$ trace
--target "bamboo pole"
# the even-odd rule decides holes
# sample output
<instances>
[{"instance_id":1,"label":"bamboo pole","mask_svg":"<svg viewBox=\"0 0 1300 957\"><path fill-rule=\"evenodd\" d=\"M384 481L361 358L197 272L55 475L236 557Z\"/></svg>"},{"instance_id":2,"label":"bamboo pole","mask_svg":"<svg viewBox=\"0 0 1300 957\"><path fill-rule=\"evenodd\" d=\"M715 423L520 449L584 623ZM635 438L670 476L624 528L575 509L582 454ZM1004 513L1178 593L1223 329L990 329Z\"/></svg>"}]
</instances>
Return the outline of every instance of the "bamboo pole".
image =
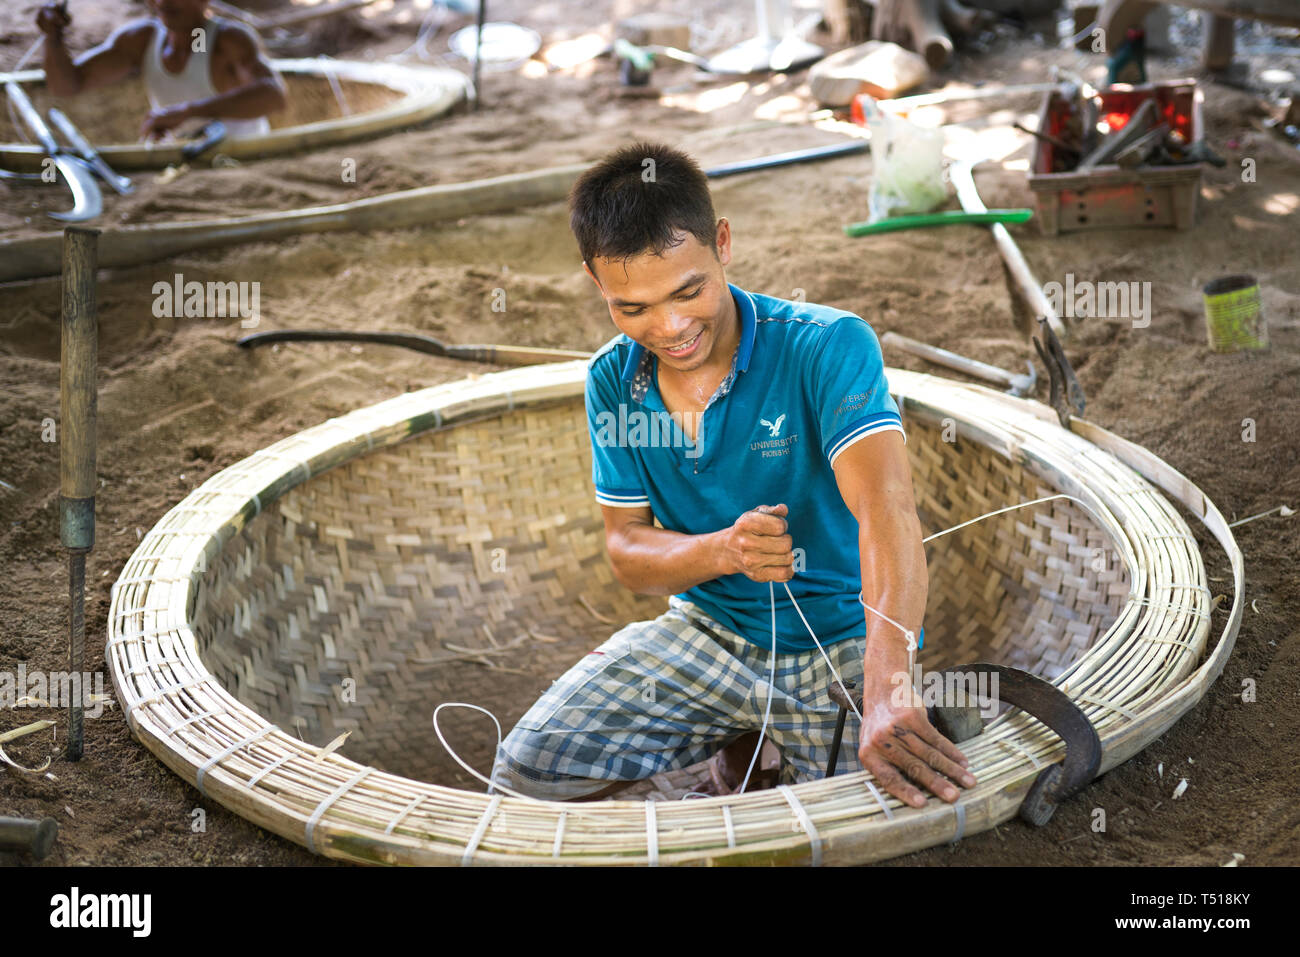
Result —
<instances>
[{"instance_id":1,"label":"bamboo pole","mask_svg":"<svg viewBox=\"0 0 1300 957\"><path fill-rule=\"evenodd\" d=\"M1032 315L1044 317L1059 339L1063 340L1069 335L1066 327L1050 303L1016 243L1004 225L999 222L990 226L996 245L1015 283ZM979 194L973 179L973 164L967 161L961 161L950 164L950 176L963 210L972 213L984 213L988 211Z\"/></svg>"},{"instance_id":2,"label":"bamboo pole","mask_svg":"<svg viewBox=\"0 0 1300 957\"><path fill-rule=\"evenodd\" d=\"M103 232L101 267L109 268L140 264L192 251L239 243L271 241L293 235L349 230L394 229L563 200L573 182L586 166L574 165L467 182L417 188L334 205L211 220L107 228ZM57 275L62 243L58 234L0 243L0 282Z\"/></svg>"}]
</instances>

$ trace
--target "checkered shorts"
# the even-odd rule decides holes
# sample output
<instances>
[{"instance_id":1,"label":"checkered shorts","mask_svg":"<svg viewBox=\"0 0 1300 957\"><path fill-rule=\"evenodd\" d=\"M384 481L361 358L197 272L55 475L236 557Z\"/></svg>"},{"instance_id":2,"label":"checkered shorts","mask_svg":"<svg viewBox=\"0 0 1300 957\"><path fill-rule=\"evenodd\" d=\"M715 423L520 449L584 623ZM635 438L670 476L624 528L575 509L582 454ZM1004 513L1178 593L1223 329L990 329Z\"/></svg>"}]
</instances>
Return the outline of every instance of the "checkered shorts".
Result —
<instances>
[{"instance_id":1,"label":"checkered shorts","mask_svg":"<svg viewBox=\"0 0 1300 957\"><path fill-rule=\"evenodd\" d=\"M500 745L492 776L493 782L539 798L559 800L588 795L612 782L637 780L706 760L740 734L761 728L768 695L770 651L757 647L708 616L697 605L672 596L669 610L654 620L630 623L568 670L533 705ZM783 753L783 781L794 783L823 777L839 709L828 696L832 674L816 649L808 653L778 654L767 735ZM825 647L842 678L861 681L865 642L851 639ZM837 762L837 774L862 770L856 751L856 721L847 722Z\"/></svg>"}]
</instances>

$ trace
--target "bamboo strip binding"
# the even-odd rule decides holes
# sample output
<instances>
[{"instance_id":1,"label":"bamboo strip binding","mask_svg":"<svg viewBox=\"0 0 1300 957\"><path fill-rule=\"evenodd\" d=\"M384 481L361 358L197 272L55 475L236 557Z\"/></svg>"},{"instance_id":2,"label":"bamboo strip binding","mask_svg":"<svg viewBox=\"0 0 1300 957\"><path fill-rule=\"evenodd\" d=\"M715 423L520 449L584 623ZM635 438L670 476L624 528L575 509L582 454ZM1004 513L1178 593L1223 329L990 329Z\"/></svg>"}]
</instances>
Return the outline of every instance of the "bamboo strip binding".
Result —
<instances>
[{"instance_id":1,"label":"bamboo strip binding","mask_svg":"<svg viewBox=\"0 0 1300 957\"><path fill-rule=\"evenodd\" d=\"M611 580L593 498L582 397L585 361L519 369L409 393L289 437L214 476L169 512L141 542L113 590L106 657L123 710L139 740L183 777L243 817L327 856L359 862L398 864L659 864L869 862L976 833L1013 816L1039 768L1062 757L1059 739L1017 710L1003 714L964 748L981 783L955 808L935 800L917 811L879 793L865 773L794 786L802 814L778 791L658 804L651 848L644 801L575 806L504 799L447 786L452 770L433 737L428 718L440 700L468 700L490 707L507 726L552 677L614 630L596 616L620 622L657 615L663 600L634 597ZM1085 510L1067 499L982 522L932 543L925 668L983 658L1014 664L1049 678L1073 696L1099 730L1107 771L1159 736L1201 697L1221 671L1236 637L1243 589L1241 556L1220 513L1190 483L1149 453L1082 420L1065 432L1045 406L933 377L890 369L888 377L906 419L919 509L927 534L995 508L1062 490L1088 503ZM1234 605L1213 645L1205 565L1185 522L1152 481L1199 517L1228 553L1234 572ZM445 722L444 731L470 763L485 769L496 735L481 718ZM316 761L322 745L344 730L354 731L345 747ZM349 675L358 678L354 704L334 692ZM491 549L505 542L506 572L493 573ZM956 442L942 442L943 428L956 427Z\"/></svg>"}]
</instances>

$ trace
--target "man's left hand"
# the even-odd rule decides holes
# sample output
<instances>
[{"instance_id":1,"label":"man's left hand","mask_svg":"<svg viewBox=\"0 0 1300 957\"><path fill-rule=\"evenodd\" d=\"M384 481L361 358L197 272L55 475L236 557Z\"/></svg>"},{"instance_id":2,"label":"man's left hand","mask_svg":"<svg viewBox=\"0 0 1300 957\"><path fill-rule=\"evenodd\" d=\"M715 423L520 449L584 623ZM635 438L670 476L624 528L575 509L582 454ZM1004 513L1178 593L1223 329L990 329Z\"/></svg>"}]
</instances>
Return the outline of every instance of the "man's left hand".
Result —
<instances>
[{"instance_id":1,"label":"man's left hand","mask_svg":"<svg viewBox=\"0 0 1300 957\"><path fill-rule=\"evenodd\" d=\"M859 757L863 765L890 794L914 807L923 807L928 799L917 785L951 804L961 795L954 783L973 788L978 781L967 769L969 762L958 748L931 725L919 696L908 679L905 686L882 686L881 682L867 679L863 702L863 718L859 741Z\"/></svg>"}]
</instances>

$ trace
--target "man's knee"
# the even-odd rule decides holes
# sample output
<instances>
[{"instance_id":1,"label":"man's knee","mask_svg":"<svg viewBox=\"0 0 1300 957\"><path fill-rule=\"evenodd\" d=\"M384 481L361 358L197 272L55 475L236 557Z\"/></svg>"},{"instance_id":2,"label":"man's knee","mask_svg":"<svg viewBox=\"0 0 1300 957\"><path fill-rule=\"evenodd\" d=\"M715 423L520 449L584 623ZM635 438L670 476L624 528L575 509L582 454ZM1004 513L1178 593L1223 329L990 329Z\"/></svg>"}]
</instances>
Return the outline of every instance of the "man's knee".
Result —
<instances>
[{"instance_id":1,"label":"man's knee","mask_svg":"<svg viewBox=\"0 0 1300 957\"><path fill-rule=\"evenodd\" d=\"M498 749L491 776L493 785L543 800L564 801L591 797L612 785L610 781L559 774L541 769L553 763L548 759L545 744L546 734L516 727Z\"/></svg>"}]
</instances>

